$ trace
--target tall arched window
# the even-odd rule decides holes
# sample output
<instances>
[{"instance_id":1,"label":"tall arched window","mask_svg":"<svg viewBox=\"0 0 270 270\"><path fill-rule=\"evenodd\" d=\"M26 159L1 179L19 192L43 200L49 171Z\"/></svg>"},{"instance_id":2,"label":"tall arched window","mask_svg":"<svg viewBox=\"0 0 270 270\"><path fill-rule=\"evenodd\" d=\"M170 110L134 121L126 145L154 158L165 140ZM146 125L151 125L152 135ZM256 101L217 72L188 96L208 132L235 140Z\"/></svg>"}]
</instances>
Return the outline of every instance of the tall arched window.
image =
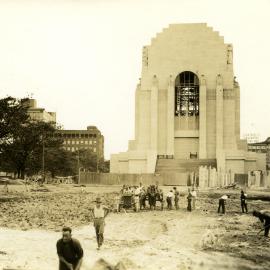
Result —
<instances>
[{"instance_id":1,"label":"tall arched window","mask_svg":"<svg viewBox=\"0 0 270 270\"><path fill-rule=\"evenodd\" d=\"M175 84L175 115L180 116L198 116L199 114L199 80L197 76L197 75L192 72L188 71L186 71L181 73L176 77Z\"/></svg>"}]
</instances>

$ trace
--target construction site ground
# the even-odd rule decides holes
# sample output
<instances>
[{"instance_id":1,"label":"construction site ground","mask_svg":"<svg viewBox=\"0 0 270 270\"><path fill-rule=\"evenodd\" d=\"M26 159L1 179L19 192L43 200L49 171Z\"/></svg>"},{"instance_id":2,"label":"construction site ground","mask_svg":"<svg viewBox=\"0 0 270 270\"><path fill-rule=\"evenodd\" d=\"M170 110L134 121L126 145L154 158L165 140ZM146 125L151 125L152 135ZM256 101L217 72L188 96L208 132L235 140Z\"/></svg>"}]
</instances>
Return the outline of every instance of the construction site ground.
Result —
<instances>
[{"instance_id":1,"label":"construction site ground","mask_svg":"<svg viewBox=\"0 0 270 270\"><path fill-rule=\"evenodd\" d=\"M240 207L240 189L217 189L199 190L195 211L187 212L187 187L179 187L181 193L180 210L161 211L158 204L157 210L152 211L147 210L136 213L132 210L122 211L118 213L110 213L106 219L105 234L105 242L100 251L96 249L95 234L89 209L97 196L101 196L106 205L113 207L114 199L121 186L92 186L82 187L74 185L59 184L42 187L27 186L21 185L8 185L8 193L4 186L0 186L0 269L11 270L49 270L58 269L58 258L56 252L56 242L61 236L61 230L64 225L73 227L73 237L80 241L84 250L84 258L81 270L122 269L162 269L166 270L207 269L232 269L246 270L251 269L266 270L270 269L270 238L263 237L263 232L257 234L263 227L259 220L252 216L252 210L270 209L270 201L264 200L248 200L249 214L242 214ZM223 215L217 213L218 201L219 197L226 193L232 194L226 205L227 214ZM247 190L248 196L270 196L269 190ZM173 187L162 187L165 193Z\"/></svg>"}]
</instances>

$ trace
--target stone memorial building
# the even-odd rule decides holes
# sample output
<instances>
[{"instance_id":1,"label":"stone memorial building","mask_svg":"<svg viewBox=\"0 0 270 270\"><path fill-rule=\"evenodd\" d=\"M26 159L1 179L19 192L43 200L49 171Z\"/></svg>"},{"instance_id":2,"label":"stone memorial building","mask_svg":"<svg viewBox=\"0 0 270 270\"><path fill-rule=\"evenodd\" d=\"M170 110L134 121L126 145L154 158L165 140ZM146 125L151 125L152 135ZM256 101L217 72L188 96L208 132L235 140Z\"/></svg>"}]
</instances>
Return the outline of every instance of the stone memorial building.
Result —
<instances>
[{"instance_id":1,"label":"stone memorial building","mask_svg":"<svg viewBox=\"0 0 270 270\"><path fill-rule=\"evenodd\" d=\"M247 145L245 141L240 140L240 89L233 70L233 45L224 43L224 38L210 27L203 23L196 23L192 24L173 24L156 35L151 41L151 45L143 47L142 58L142 69L141 78L136 90L135 111L135 139L129 142L128 151L111 155L111 173L151 173L176 170L203 165L211 165L222 171L230 171L234 173L247 173L247 171L265 168L264 158L258 154L247 151Z\"/></svg>"}]
</instances>

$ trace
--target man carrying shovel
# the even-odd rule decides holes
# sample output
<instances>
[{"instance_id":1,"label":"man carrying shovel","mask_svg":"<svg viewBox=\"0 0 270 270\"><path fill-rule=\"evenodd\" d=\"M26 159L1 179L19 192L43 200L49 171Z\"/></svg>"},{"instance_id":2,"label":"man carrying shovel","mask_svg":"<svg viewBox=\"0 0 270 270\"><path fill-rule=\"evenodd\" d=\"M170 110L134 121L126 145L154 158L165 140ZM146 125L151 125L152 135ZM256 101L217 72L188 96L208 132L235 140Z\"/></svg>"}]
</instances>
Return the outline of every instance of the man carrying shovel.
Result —
<instances>
[{"instance_id":1,"label":"man carrying shovel","mask_svg":"<svg viewBox=\"0 0 270 270\"><path fill-rule=\"evenodd\" d=\"M109 208L103 205L100 197L97 197L95 201L95 206L91 209L94 221L94 225L95 229L97 242L98 246L97 249L99 250L103 243L104 239L104 234L105 218L108 214L110 210L109 209Z\"/></svg>"},{"instance_id":2,"label":"man carrying shovel","mask_svg":"<svg viewBox=\"0 0 270 270\"><path fill-rule=\"evenodd\" d=\"M258 219L263 223L264 221L264 227L258 234L263 230L264 230L264 236L267 237L269 236L270 224L270 211L264 210L256 211L255 209L253 212L253 216L260 218Z\"/></svg>"}]
</instances>

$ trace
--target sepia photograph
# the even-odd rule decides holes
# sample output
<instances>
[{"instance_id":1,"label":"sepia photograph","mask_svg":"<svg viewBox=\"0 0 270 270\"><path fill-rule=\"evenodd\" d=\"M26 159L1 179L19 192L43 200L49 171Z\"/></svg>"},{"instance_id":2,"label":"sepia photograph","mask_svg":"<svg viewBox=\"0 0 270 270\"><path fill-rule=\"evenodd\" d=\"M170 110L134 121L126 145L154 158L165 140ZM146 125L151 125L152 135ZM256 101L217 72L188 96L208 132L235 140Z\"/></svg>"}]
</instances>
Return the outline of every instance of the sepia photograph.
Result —
<instances>
[{"instance_id":1,"label":"sepia photograph","mask_svg":"<svg viewBox=\"0 0 270 270\"><path fill-rule=\"evenodd\" d=\"M268 81L270 69L270 0L33 0L0 0L0 270L270 270L270 85Z\"/></svg>"}]
</instances>

